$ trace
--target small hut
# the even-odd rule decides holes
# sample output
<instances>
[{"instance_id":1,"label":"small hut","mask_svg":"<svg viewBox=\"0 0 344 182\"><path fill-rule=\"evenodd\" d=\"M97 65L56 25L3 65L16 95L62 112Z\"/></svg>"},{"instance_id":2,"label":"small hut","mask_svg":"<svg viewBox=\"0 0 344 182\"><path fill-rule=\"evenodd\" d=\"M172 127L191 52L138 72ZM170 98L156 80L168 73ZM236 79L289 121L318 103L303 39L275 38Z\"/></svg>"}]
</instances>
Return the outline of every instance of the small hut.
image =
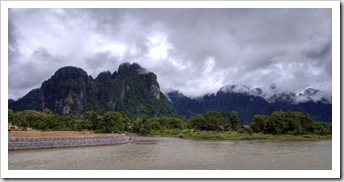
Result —
<instances>
[{"instance_id":1,"label":"small hut","mask_svg":"<svg viewBox=\"0 0 344 182\"><path fill-rule=\"evenodd\" d=\"M218 125L218 127L217 127L219 131L224 131L225 129L222 125Z\"/></svg>"},{"instance_id":2,"label":"small hut","mask_svg":"<svg viewBox=\"0 0 344 182\"><path fill-rule=\"evenodd\" d=\"M248 125L242 125L241 129L242 128L243 130L247 130L251 127Z\"/></svg>"},{"instance_id":3,"label":"small hut","mask_svg":"<svg viewBox=\"0 0 344 182\"><path fill-rule=\"evenodd\" d=\"M18 126L15 126L11 124L11 125L8 126L8 131L18 131L19 130Z\"/></svg>"}]
</instances>

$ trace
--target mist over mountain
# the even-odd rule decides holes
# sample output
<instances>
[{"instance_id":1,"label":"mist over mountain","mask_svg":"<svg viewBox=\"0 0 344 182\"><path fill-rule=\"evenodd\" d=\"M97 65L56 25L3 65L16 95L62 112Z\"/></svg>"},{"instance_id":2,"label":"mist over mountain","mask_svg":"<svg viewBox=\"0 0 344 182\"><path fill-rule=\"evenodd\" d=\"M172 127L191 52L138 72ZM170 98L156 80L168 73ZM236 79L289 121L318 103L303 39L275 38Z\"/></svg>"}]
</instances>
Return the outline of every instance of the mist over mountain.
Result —
<instances>
[{"instance_id":1,"label":"mist over mountain","mask_svg":"<svg viewBox=\"0 0 344 182\"><path fill-rule=\"evenodd\" d=\"M194 115L199 114L205 114L206 112L214 110L219 111L238 111L241 122L252 122L252 117L256 114L270 115L272 112L281 110L288 111L297 111L310 114L316 121L332 122L332 107L331 102L332 98L325 95L319 90L310 88L298 94L291 92L272 92L266 93L260 88L254 88L252 89L246 86L240 85L228 85L223 87L216 93L204 95L203 97L191 98L178 91L171 91L166 94L171 104L179 115L189 118ZM275 85L271 85L271 89L278 90Z\"/></svg>"}]
</instances>

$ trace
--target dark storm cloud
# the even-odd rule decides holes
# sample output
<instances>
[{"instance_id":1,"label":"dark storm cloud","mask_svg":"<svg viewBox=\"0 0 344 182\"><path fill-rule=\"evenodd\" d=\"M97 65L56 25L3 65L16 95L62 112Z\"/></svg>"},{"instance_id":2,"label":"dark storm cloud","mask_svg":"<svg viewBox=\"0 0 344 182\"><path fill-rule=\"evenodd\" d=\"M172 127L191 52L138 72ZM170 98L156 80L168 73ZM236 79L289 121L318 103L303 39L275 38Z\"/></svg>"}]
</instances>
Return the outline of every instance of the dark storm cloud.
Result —
<instances>
[{"instance_id":1,"label":"dark storm cloud","mask_svg":"<svg viewBox=\"0 0 344 182\"><path fill-rule=\"evenodd\" d=\"M305 9L298 8L294 9L38 9L31 9L11 10L9 16L9 29L13 30L9 35L9 45L16 48L9 61L18 60L18 65L9 68L10 74L29 64L35 65L36 71L43 70L44 62L53 62L49 67L48 71L43 72L40 80L50 78L47 74L55 71L61 66L74 65L82 68L94 77L104 70L115 71L122 62L137 62L149 70L157 74L160 85L163 90L176 89L190 96L195 96L216 91L225 84L240 84L252 87L259 87L268 93L270 85L274 83L281 91L288 91L301 92L310 87L322 90L327 94L331 96L332 86L332 24L331 9ZM13 87L8 88L14 93L21 89L24 94L30 83L25 82L25 88ZM26 73L31 74L31 70L22 70L23 74L17 75L16 79L20 80ZM40 86L38 80L30 85L35 88Z\"/></svg>"},{"instance_id":2,"label":"dark storm cloud","mask_svg":"<svg viewBox=\"0 0 344 182\"><path fill-rule=\"evenodd\" d=\"M32 57L33 61L38 61L45 62L49 64L61 62L63 58L59 58L59 56L57 55L51 55L48 50L42 47L37 48L39 49L33 51Z\"/></svg>"},{"instance_id":3,"label":"dark storm cloud","mask_svg":"<svg viewBox=\"0 0 344 182\"><path fill-rule=\"evenodd\" d=\"M118 62L117 58L111 55L112 54L108 51L104 52L99 52L94 55L90 57L85 58L85 59L87 66L88 69L92 69L96 74L92 75L96 77L96 75L104 71L106 71L108 70L103 68L110 68L115 67L113 66L119 64L122 62Z\"/></svg>"},{"instance_id":4,"label":"dark storm cloud","mask_svg":"<svg viewBox=\"0 0 344 182\"><path fill-rule=\"evenodd\" d=\"M9 66L9 90L14 92L13 96L8 98L16 99L25 95L29 91L36 88L40 87L41 83L52 76L57 69L60 64L62 58L56 55L52 55L44 48L41 47L36 50L34 50L31 56L27 58L26 62L21 63L17 63Z\"/></svg>"}]
</instances>

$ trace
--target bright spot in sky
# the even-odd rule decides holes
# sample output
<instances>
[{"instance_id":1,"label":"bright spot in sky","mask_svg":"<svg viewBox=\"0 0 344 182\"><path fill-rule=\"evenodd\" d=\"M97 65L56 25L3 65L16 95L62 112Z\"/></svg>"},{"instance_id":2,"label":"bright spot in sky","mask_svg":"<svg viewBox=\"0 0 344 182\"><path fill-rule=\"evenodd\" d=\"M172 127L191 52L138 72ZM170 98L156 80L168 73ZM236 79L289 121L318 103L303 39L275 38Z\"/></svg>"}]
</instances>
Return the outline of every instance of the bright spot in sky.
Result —
<instances>
[{"instance_id":1,"label":"bright spot in sky","mask_svg":"<svg viewBox=\"0 0 344 182\"><path fill-rule=\"evenodd\" d=\"M205 73L210 73L212 71L215 64L215 59L211 57L210 58L209 56L205 62Z\"/></svg>"},{"instance_id":2,"label":"bright spot in sky","mask_svg":"<svg viewBox=\"0 0 344 182\"><path fill-rule=\"evenodd\" d=\"M106 49L110 51L115 55L120 56L118 57L123 57L125 53L126 49L127 51L127 46L125 44L117 43L111 43L113 44L106 45Z\"/></svg>"},{"instance_id":3,"label":"bright spot in sky","mask_svg":"<svg viewBox=\"0 0 344 182\"><path fill-rule=\"evenodd\" d=\"M149 48L148 53L148 57L155 61L161 59L166 59L168 56L168 50L172 48L172 46L168 43L167 38L166 36L162 35L156 35L149 38L148 37L149 42L147 44Z\"/></svg>"},{"instance_id":4,"label":"bright spot in sky","mask_svg":"<svg viewBox=\"0 0 344 182\"><path fill-rule=\"evenodd\" d=\"M95 48L94 52L110 52L114 55L119 57L122 58L128 50L128 46L127 45L120 42L115 42L109 41L98 35L91 37L88 44Z\"/></svg>"}]
</instances>

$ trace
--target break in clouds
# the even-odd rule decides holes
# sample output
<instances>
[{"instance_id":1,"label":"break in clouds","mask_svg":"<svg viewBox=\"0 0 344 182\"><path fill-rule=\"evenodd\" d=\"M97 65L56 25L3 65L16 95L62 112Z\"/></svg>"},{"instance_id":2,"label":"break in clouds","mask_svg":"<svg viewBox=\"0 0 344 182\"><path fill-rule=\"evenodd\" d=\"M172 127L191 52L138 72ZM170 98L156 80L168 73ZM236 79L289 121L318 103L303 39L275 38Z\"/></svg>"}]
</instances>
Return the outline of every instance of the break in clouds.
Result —
<instances>
[{"instance_id":1,"label":"break in clouds","mask_svg":"<svg viewBox=\"0 0 344 182\"><path fill-rule=\"evenodd\" d=\"M64 66L75 66L83 69L94 78L101 72L108 70L112 72L116 71L122 62L136 62L145 68L157 74L162 91L178 90L188 96L194 97L218 91L222 86L232 84L245 85L251 88L260 87L268 94L273 84L279 92L289 91L299 93L308 88L320 89L326 95L331 96L332 88L332 24L331 9L304 9L296 8L294 9L10 9L8 26L9 32L8 38L9 68L9 98L16 99L23 96L32 89L40 87L42 82L50 78L56 70Z\"/></svg>"}]
</instances>

